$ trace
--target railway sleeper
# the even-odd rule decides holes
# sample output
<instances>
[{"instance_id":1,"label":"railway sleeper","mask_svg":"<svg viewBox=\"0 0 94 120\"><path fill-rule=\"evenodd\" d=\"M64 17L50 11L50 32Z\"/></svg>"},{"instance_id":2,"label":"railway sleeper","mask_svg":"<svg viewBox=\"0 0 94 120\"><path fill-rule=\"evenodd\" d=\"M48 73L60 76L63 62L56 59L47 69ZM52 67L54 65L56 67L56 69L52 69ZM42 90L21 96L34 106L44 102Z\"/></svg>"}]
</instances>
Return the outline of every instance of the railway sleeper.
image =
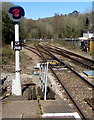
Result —
<instances>
[{"instance_id":1,"label":"railway sleeper","mask_svg":"<svg viewBox=\"0 0 94 120\"><path fill-rule=\"evenodd\" d=\"M5 77L0 79L0 85L3 85L8 76Z\"/></svg>"},{"instance_id":2,"label":"railway sleeper","mask_svg":"<svg viewBox=\"0 0 94 120\"><path fill-rule=\"evenodd\" d=\"M37 100L37 97L36 90L35 86L29 86L28 91L28 100Z\"/></svg>"},{"instance_id":3,"label":"railway sleeper","mask_svg":"<svg viewBox=\"0 0 94 120\"><path fill-rule=\"evenodd\" d=\"M94 112L94 98L86 98L84 99L87 103L92 109Z\"/></svg>"},{"instance_id":4,"label":"railway sleeper","mask_svg":"<svg viewBox=\"0 0 94 120\"><path fill-rule=\"evenodd\" d=\"M56 95L54 91L53 91L48 85L47 90L46 96L47 94L47 100L55 100L56 99L55 96ZM42 91L39 86L37 90L38 92L39 98L42 100L44 100L44 92L42 92Z\"/></svg>"},{"instance_id":5,"label":"railway sleeper","mask_svg":"<svg viewBox=\"0 0 94 120\"><path fill-rule=\"evenodd\" d=\"M2 87L0 90L0 96L1 96L7 92L7 87L2 88L4 87Z\"/></svg>"}]
</instances>

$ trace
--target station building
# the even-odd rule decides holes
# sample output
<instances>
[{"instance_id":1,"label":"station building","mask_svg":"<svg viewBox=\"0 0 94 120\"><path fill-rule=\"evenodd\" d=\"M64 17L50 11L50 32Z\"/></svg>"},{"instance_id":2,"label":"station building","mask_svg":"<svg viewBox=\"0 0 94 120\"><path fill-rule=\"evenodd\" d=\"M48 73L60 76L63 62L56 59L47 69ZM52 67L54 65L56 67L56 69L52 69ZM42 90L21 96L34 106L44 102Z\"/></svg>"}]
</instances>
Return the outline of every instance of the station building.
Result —
<instances>
[{"instance_id":1,"label":"station building","mask_svg":"<svg viewBox=\"0 0 94 120\"><path fill-rule=\"evenodd\" d=\"M83 44L84 41L84 45L81 45L83 47L88 47L89 51L94 52L94 32L90 31L83 31L83 37L79 38L83 41L82 44Z\"/></svg>"}]
</instances>

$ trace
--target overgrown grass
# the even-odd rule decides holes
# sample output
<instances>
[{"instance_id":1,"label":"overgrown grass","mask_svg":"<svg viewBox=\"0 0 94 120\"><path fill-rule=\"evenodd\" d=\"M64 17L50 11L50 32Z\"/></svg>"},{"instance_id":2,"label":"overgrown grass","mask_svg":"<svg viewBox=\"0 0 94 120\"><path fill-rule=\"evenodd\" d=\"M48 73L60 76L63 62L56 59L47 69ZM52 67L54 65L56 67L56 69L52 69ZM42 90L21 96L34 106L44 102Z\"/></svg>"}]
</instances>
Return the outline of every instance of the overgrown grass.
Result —
<instances>
[{"instance_id":1,"label":"overgrown grass","mask_svg":"<svg viewBox=\"0 0 94 120\"><path fill-rule=\"evenodd\" d=\"M32 58L31 58L25 54L23 53L25 52L20 51L20 62L21 72L27 74L31 74L31 68L32 62Z\"/></svg>"},{"instance_id":2,"label":"overgrown grass","mask_svg":"<svg viewBox=\"0 0 94 120\"><path fill-rule=\"evenodd\" d=\"M20 59L21 65L27 65L31 62L29 61L32 61L32 58L31 58L25 54L21 51L20 52Z\"/></svg>"},{"instance_id":3,"label":"overgrown grass","mask_svg":"<svg viewBox=\"0 0 94 120\"><path fill-rule=\"evenodd\" d=\"M8 64L6 65L11 64L12 61L13 63L14 59L14 51L12 50L10 45L4 45L2 48L2 65L4 65Z\"/></svg>"},{"instance_id":4,"label":"overgrown grass","mask_svg":"<svg viewBox=\"0 0 94 120\"><path fill-rule=\"evenodd\" d=\"M9 45L4 45L2 48L2 71L5 72L14 72L15 70L15 51L11 49L11 46ZM32 64L32 58L29 57L21 51L20 52L20 65L21 69L24 69L22 70L26 72L29 70L26 68Z\"/></svg>"},{"instance_id":5,"label":"overgrown grass","mask_svg":"<svg viewBox=\"0 0 94 120\"><path fill-rule=\"evenodd\" d=\"M9 45L7 45L3 47L2 50L2 64L10 64L10 63L15 61L15 51L11 49L11 46ZM27 63L27 60L30 59L28 56L21 51L20 52L20 59L21 57L20 61L23 63L21 64L26 63Z\"/></svg>"}]
</instances>

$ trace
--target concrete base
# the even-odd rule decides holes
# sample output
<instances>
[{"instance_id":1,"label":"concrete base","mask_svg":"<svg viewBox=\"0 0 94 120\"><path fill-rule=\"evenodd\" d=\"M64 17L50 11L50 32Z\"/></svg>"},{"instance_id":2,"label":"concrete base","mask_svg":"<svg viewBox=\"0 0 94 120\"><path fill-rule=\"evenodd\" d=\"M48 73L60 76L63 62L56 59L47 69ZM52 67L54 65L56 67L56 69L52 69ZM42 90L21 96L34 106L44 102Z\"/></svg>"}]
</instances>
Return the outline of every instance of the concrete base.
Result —
<instances>
[{"instance_id":1,"label":"concrete base","mask_svg":"<svg viewBox=\"0 0 94 120\"><path fill-rule=\"evenodd\" d=\"M40 116L39 113L40 115L40 110L38 105L38 101L34 101L36 100L32 101L7 101L3 102L2 107L2 118L36 118Z\"/></svg>"},{"instance_id":2,"label":"concrete base","mask_svg":"<svg viewBox=\"0 0 94 120\"><path fill-rule=\"evenodd\" d=\"M74 111L69 105L68 106L66 102L59 100L49 100L45 101L40 101L41 106L42 110L42 113L63 113L74 112Z\"/></svg>"},{"instance_id":3,"label":"concrete base","mask_svg":"<svg viewBox=\"0 0 94 120\"><path fill-rule=\"evenodd\" d=\"M79 115L76 111L75 113L75 109L74 111L73 108L70 107L65 101L61 100L51 100L53 101L48 100L46 101L40 101L42 112L42 117L46 119L49 118L54 118L52 119L57 118L58 119L59 117L60 120L65 119L74 120L78 119L81 120Z\"/></svg>"}]
</instances>

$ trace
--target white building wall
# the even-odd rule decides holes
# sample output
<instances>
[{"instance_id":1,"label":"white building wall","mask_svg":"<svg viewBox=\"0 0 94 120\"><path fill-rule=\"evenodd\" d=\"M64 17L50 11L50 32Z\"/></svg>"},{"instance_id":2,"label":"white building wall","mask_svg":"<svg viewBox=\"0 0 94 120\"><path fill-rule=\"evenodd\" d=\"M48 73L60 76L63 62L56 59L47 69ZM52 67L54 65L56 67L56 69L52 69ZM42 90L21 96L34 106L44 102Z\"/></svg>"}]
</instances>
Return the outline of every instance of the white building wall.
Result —
<instances>
[{"instance_id":1,"label":"white building wall","mask_svg":"<svg viewBox=\"0 0 94 120\"><path fill-rule=\"evenodd\" d=\"M94 37L94 33L83 33L83 37L89 38Z\"/></svg>"}]
</instances>

